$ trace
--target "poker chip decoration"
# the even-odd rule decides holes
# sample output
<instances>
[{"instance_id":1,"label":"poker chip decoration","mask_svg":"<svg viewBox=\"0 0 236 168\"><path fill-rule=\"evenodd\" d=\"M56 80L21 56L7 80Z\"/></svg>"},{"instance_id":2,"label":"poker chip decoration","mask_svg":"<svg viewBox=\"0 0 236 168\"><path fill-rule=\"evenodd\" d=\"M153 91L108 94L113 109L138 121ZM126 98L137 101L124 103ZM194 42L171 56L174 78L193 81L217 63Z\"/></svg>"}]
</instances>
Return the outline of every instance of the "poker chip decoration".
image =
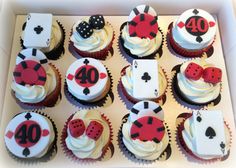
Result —
<instances>
[{"instance_id":1,"label":"poker chip decoration","mask_svg":"<svg viewBox=\"0 0 236 168\"><path fill-rule=\"evenodd\" d=\"M139 5L135 7L131 12L128 17L128 21L132 21L134 17L135 17L140 14L148 14L152 16L157 20L158 17L156 12L151 6L147 5Z\"/></svg>"},{"instance_id":2,"label":"poker chip decoration","mask_svg":"<svg viewBox=\"0 0 236 168\"><path fill-rule=\"evenodd\" d=\"M39 114L31 112L24 112L14 117L9 123L6 129L5 134L5 142L9 150L15 155L22 158L30 158L34 157L38 155L47 148L47 146L50 142L50 128L45 118Z\"/></svg>"},{"instance_id":3,"label":"poker chip decoration","mask_svg":"<svg viewBox=\"0 0 236 168\"><path fill-rule=\"evenodd\" d=\"M23 86L27 84L30 85L41 85L41 86L45 85L46 79L46 72L44 68L38 62L31 60L25 60L27 61L23 61L16 65L15 69L13 73L14 79L17 84L23 85Z\"/></svg>"},{"instance_id":4,"label":"poker chip decoration","mask_svg":"<svg viewBox=\"0 0 236 168\"><path fill-rule=\"evenodd\" d=\"M186 11L180 16L180 17L176 24L178 28L181 35L187 40L193 41L199 43L203 43L208 42L213 39L216 33L216 26L214 18L208 13L206 11L199 9L191 9Z\"/></svg>"},{"instance_id":5,"label":"poker chip decoration","mask_svg":"<svg viewBox=\"0 0 236 168\"><path fill-rule=\"evenodd\" d=\"M142 38L148 38L152 39L155 38L158 31L158 25L156 19L152 15L146 14L140 14L133 18L133 20L129 22L129 33L131 37L137 37L135 36Z\"/></svg>"},{"instance_id":6,"label":"poker chip decoration","mask_svg":"<svg viewBox=\"0 0 236 168\"><path fill-rule=\"evenodd\" d=\"M133 125L131 126L130 135L131 133L131 138L135 140L136 139L138 139L145 142L146 141L152 141L156 143L159 143L162 139L165 133L165 129L164 125L162 121L154 117L150 116L146 116L141 118L140 118L133 122Z\"/></svg>"}]
</instances>

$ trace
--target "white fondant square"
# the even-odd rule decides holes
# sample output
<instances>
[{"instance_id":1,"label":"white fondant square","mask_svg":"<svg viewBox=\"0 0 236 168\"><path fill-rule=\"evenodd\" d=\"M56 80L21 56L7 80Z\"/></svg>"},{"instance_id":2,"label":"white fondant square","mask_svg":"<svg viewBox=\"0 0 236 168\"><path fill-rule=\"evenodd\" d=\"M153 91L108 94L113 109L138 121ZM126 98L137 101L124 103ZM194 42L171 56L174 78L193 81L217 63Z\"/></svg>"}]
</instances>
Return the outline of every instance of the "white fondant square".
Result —
<instances>
[{"instance_id":1,"label":"white fondant square","mask_svg":"<svg viewBox=\"0 0 236 168\"><path fill-rule=\"evenodd\" d=\"M24 43L23 43L25 47L30 48L37 48L37 49L49 47L50 43L52 27L52 14L31 13L30 13L27 17L26 26L24 32L24 40L23 38Z\"/></svg>"},{"instance_id":2,"label":"white fondant square","mask_svg":"<svg viewBox=\"0 0 236 168\"><path fill-rule=\"evenodd\" d=\"M133 63L132 67L133 75L133 94L134 98L141 99L150 99L157 98L158 96L159 89L158 70L158 62L155 60L134 60Z\"/></svg>"}]
</instances>

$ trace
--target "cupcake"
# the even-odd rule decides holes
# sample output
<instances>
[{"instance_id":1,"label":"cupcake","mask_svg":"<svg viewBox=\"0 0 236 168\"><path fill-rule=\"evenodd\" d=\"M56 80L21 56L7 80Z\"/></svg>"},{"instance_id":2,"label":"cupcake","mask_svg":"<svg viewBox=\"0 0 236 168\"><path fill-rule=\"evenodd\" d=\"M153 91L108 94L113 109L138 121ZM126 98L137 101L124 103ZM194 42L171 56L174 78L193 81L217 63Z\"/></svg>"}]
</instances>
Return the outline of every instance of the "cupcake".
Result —
<instances>
[{"instance_id":1,"label":"cupcake","mask_svg":"<svg viewBox=\"0 0 236 168\"><path fill-rule=\"evenodd\" d=\"M167 79L165 73L156 60L133 60L132 66L130 65L129 65L122 69L121 74L121 78L120 82L123 94L125 95L127 99L134 103L135 103L141 100L151 100L156 102L160 102L165 96L167 85Z\"/></svg>"},{"instance_id":2,"label":"cupcake","mask_svg":"<svg viewBox=\"0 0 236 168\"><path fill-rule=\"evenodd\" d=\"M29 13L31 14L28 14L27 19L22 28L21 43L23 49L28 48L34 48L39 49L46 55L48 59L55 60L59 58L64 52L64 48L65 32L63 27L61 23L53 18L52 14L33 13Z\"/></svg>"},{"instance_id":3,"label":"cupcake","mask_svg":"<svg viewBox=\"0 0 236 168\"><path fill-rule=\"evenodd\" d=\"M108 55L110 50L112 50L112 46L114 38L114 31L111 25L104 19L103 15L92 15L92 16L80 20L76 23L74 25L72 29L72 31L70 39L70 46L72 47L72 51L73 51L80 56L85 57L89 57L98 59L102 59L104 60Z\"/></svg>"},{"instance_id":4,"label":"cupcake","mask_svg":"<svg viewBox=\"0 0 236 168\"><path fill-rule=\"evenodd\" d=\"M124 56L128 55L136 59L143 58L152 58L156 56L157 55L162 56L160 54L162 49L163 39L163 34L158 25L157 19L157 15L155 11L151 6L145 5L140 5L138 6L132 10L128 18L128 21L122 24L120 30L119 44L120 46L121 51Z\"/></svg>"},{"instance_id":5,"label":"cupcake","mask_svg":"<svg viewBox=\"0 0 236 168\"><path fill-rule=\"evenodd\" d=\"M174 77L172 85L174 90L179 97L186 102L190 104L199 105L206 105L212 102L218 102L220 98L221 87L222 71L221 69L216 67L212 64L207 63L204 59L198 59L194 60L188 61L180 65L180 66L176 71L177 74Z\"/></svg>"},{"instance_id":6,"label":"cupcake","mask_svg":"<svg viewBox=\"0 0 236 168\"><path fill-rule=\"evenodd\" d=\"M108 149L110 144L111 144L112 132L111 126L107 118L98 111L94 110L82 110L77 112L70 117L66 123L62 133L62 146L65 153L70 157L75 160L79 160L94 161L101 159L105 154Z\"/></svg>"},{"instance_id":7,"label":"cupcake","mask_svg":"<svg viewBox=\"0 0 236 168\"><path fill-rule=\"evenodd\" d=\"M222 111L216 110L197 110L199 111L194 111L187 116L189 117L184 118L178 127L178 137L181 147L189 154L187 155L193 157L196 159L204 161L210 161L221 160L229 155L231 139L231 135L230 131L228 127L224 121Z\"/></svg>"},{"instance_id":8,"label":"cupcake","mask_svg":"<svg viewBox=\"0 0 236 168\"><path fill-rule=\"evenodd\" d=\"M185 57L200 57L205 53L206 53L208 57L212 54L213 54L213 47L212 45L215 39L217 26L216 27L216 22L212 15L205 11L200 9L189 9L180 15L180 17L174 21L174 22L169 25L168 32L167 36L169 40L171 48L178 54Z\"/></svg>"},{"instance_id":9,"label":"cupcake","mask_svg":"<svg viewBox=\"0 0 236 168\"><path fill-rule=\"evenodd\" d=\"M40 50L34 49L29 48L21 51L17 56L16 61L16 65L13 74L13 80L11 86L13 93L13 95L18 103L21 105L40 106L44 106L51 107L55 105L60 95L61 91L61 77L58 71L55 66L48 62L46 57Z\"/></svg>"},{"instance_id":10,"label":"cupcake","mask_svg":"<svg viewBox=\"0 0 236 168\"><path fill-rule=\"evenodd\" d=\"M93 103L97 102L106 97L106 96L110 90L111 86L111 80L107 70L103 64L99 61L95 59L91 58L81 58L72 63L68 69L66 75L66 92L68 92L72 98L79 102L84 102Z\"/></svg>"},{"instance_id":11,"label":"cupcake","mask_svg":"<svg viewBox=\"0 0 236 168\"><path fill-rule=\"evenodd\" d=\"M4 137L6 147L9 152L13 158L28 161L39 161L48 160L56 150L57 131L53 122L45 115L34 112L22 112L13 117L6 127Z\"/></svg>"},{"instance_id":12,"label":"cupcake","mask_svg":"<svg viewBox=\"0 0 236 168\"><path fill-rule=\"evenodd\" d=\"M170 143L170 139L167 127L164 121L164 113L162 109L159 105L154 102L150 101L141 101L134 105L129 114L123 121L119 134L119 140L121 150L125 156L142 161L155 161L163 157L168 156L167 152L167 148L170 148L169 141Z\"/></svg>"}]
</instances>

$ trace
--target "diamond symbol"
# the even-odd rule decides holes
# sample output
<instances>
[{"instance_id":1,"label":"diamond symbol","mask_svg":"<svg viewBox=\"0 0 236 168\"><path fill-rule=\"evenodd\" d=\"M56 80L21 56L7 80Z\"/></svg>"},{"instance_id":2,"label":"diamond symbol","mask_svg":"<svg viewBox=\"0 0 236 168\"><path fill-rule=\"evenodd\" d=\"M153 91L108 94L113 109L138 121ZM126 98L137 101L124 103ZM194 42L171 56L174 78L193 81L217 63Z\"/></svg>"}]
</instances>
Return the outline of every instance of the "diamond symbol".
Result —
<instances>
[{"instance_id":1,"label":"diamond symbol","mask_svg":"<svg viewBox=\"0 0 236 168\"><path fill-rule=\"evenodd\" d=\"M209 23L210 27L214 27L215 26L215 22L210 21Z\"/></svg>"},{"instance_id":2,"label":"diamond symbol","mask_svg":"<svg viewBox=\"0 0 236 168\"><path fill-rule=\"evenodd\" d=\"M45 128L42 132L42 136L46 136L49 135L49 131L46 129Z\"/></svg>"},{"instance_id":3,"label":"diamond symbol","mask_svg":"<svg viewBox=\"0 0 236 168\"><path fill-rule=\"evenodd\" d=\"M182 21L177 24L177 25L179 28L183 28L185 25Z\"/></svg>"},{"instance_id":4,"label":"diamond symbol","mask_svg":"<svg viewBox=\"0 0 236 168\"><path fill-rule=\"evenodd\" d=\"M196 16L199 12L197 9L194 9L193 12Z\"/></svg>"},{"instance_id":5,"label":"diamond symbol","mask_svg":"<svg viewBox=\"0 0 236 168\"><path fill-rule=\"evenodd\" d=\"M73 80L74 76L72 74L68 74L67 77L67 79L72 80Z\"/></svg>"},{"instance_id":6,"label":"diamond symbol","mask_svg":"<svg viewBox=\"0 0 236 168\"><path fill-rule=\"evenodd\" d=\"M12 131L8 131L6 135L4 135L10 139L13 137L14 133Z\"/></svg>"}]
</instances>

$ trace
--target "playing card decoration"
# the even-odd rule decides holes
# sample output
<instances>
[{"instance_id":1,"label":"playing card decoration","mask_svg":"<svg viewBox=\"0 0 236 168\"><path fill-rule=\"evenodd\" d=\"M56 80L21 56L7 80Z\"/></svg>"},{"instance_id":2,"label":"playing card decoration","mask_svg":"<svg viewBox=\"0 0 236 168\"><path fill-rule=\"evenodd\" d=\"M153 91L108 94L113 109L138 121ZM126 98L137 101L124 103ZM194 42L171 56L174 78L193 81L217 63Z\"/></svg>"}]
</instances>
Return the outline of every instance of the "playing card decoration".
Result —
<instances>
[{"instance_id":1,"label":"playing card decoration","mask_svg":"<svg viewBox=\"0 0 236 168\"><path fill-rule=\"evenodd\" d=\"M50 43L52 28L52 14L31 13L30 13L26 22L24 31L23 44L26 48L44 48L49 47Z\"/></svg>"},{"instance_id":2,"label":"playing card decoration","mask_svg":"<svg viewBox=\"0 0 236 168\"><path fill-rule=\"evenodd\" d=\"M78 32L81 37L85 39L90 37L93 33L94 32L93 29L94 29L98 30L103 28L105 25L105 21L103 16L101 15L93 15L89 18L89 22L84 21L80 22L78 26L76 27L76 31Z\"/></svg>"},{"instance_id":3,"label":"playing card decoration","mask_svg":"<svg viewBox=\"0 0 236 168\"><path fill-rule=\"evenodd\" d=\"M146 99L150 99L157 98L158 96L159 87L158 74L158 64L156 60L134 60L133 63L132 67L133 77L133 96L138 99L142 100Z\"/></svg>"},{"instance_id":4,"label":"playing card decoration","mask_svg":"<svg viewBox=\"0 0 236 168\"><path fill-rule=\"evenodd\" d=\"M213 38L214 38L216 31L215 21L213 17L208 13L200 9L195 9L191 10L188 10L182 14L177 22L178 23L176 23L180 33L184 36L182 37L186 37L186 40L193 42L199 43L203 43L208 42Z\"/></svg>"}]
</instances>

